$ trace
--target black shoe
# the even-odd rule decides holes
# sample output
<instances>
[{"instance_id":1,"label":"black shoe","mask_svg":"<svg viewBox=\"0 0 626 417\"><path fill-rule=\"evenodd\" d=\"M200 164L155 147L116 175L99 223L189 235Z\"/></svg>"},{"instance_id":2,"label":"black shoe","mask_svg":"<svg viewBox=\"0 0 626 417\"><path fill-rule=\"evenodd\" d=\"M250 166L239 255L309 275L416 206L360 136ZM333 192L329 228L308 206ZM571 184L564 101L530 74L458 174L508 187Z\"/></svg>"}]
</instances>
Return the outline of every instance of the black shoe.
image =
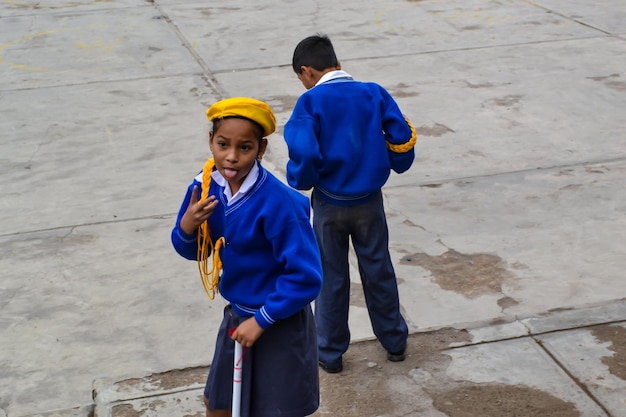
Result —
<instances>
[{"instance_id":1,"label":"black shoe","mask_svg":"<svg viewBox=\"0 0 626 417\"><path fill-rule=\"evenodd\" d=\"M328 364L321 361L318 361L319 367L328 373L332 374L339 373L343 370L342 362L337 363L333 364Z\"/></svg>"},{"instance_id":2,"label":"black shoe","mask_svg":"<svg viewBox=\"0 0 626 417\"><path fill-rule=\"evenodd\" d=\"M392 362L400 362L405 360L406 356L405 349L402 350L398 352L387 352L387 359Z\"/></svg>"}]
</instances>

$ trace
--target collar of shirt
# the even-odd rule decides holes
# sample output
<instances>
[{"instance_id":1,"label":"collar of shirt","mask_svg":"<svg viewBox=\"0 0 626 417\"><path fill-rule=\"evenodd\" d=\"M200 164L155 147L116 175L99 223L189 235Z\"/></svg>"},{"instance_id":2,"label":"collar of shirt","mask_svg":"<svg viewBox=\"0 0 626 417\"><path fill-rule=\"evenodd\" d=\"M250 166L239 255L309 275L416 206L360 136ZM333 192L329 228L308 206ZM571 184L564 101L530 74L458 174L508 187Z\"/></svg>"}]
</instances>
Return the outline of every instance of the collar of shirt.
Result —
<instances>
[{"instance_id":1,"label":"collar of shirt","mask_svg":"<svg viewBox=\"0 0 626 417\"><path fill-rule=\"evenodd\" d=\"M211 175L212 178L216 183L224 188L224 194L226 198L228 207L233 204L245 196L245 195L254 185L259 175L259 168L257 163L255 163L247 176L244 180L238 192L233 195L227 180L222 175L218 170L213 171Z\"/></svg>"},{"instance_id":2,"label":"collar of shirt","mask_svg":"<svg viewBox=\"0 0 626 417\"><path fill-rule=\"evenodd\" d=\"M323 83L334 79L341 78L353 78L352 76L344 71L340 70L334 70L336 71L331 71L324 74L316 84L316 86Z\"/></svg>"}]
</instances>

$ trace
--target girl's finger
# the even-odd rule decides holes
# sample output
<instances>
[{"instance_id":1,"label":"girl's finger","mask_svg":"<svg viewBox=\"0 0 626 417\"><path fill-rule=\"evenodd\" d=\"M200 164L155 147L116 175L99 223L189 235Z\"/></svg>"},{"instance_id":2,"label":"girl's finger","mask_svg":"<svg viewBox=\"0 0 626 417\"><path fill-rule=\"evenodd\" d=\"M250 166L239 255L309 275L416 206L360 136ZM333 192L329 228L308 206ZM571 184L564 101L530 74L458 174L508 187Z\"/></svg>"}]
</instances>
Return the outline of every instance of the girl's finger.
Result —
<instances>
[{"instance_id":1,"label":"girl's finger","mask_svg":"<svg viewBox=\"0 0 626 417\"><path fill-rule=\"evenodd\" d=\"M194 204L198 201L197 196L197 191L198 187L194 185L190 199L190 205Z\"/></svg>"}]
</instances>

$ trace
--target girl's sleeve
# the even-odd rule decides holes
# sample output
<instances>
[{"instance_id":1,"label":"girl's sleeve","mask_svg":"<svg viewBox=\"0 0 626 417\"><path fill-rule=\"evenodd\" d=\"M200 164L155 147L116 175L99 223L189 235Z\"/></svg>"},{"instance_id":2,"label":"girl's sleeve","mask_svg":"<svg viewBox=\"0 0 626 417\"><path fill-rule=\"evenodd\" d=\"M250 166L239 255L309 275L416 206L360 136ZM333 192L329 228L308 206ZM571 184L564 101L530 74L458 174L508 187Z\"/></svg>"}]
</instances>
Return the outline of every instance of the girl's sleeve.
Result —
<instances>
[{"instance_id":1,"label":"girl's sleeve","mask_svg":"<svg viewBox=\"0 0 626 417\"><path fill-rule=\"evenodd\" d=\"M187 259L192 260L197 260L197 230L192 234L185 233L180 227L180 222L189 205L191 198L191 196L194 186L198 186L198 195L200 195L201 185L196 179L188 188L184 199L178 213L175 225L171 233L171 241L177 253Z\"/></svg>"},{"instance_id":2,"label":"girl's sleeve","mask_svg":"<svg viewBox=\"0 0 626 417\"><path fill-rule=\"evenodd\" d=\"M268 296L265 303L255 314L255 318L261 327L267 328L277 320L283 319L291 316L312 302L320 292L322 283L322 270L319 250L309 218L304 216L299 217L283 224L282 229L272 240L274 255L283 266L283 270L276 282L275 291ZM305 210L309 211L308 205Z\"/></svg>"}]
</instances>

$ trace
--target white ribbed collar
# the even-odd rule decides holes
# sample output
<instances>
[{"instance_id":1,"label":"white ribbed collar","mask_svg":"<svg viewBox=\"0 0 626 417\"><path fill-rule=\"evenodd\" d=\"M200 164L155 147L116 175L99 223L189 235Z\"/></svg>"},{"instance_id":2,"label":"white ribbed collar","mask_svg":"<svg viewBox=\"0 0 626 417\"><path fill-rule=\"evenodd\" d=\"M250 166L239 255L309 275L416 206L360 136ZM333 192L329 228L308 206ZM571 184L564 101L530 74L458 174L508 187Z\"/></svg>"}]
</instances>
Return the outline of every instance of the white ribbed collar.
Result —
<instances>
[{"instance_id":1,"label":"white ribbed collar","mask_svg":"<svg viewBox=\"0 0 626 417\"><path fill-rule=\"evenodd\" d=\"M336 71L331 71L324 74L316 84L316 86L328 81L339 78L353 78L352 76L344 71L340 70L334 70Z\"/></svg>"},{"instance_id":2,"label":"white ribbed collar","mask_svg":"<svg viewBox=\"0 0 626 417\"><path fill-rule=\"evenodd\" d=\"M224 188L224 194L227 200L227 205L229 206L240 200L254 185L259 175L260 170L257 163L255 163L247 176L244 180L238 192L233 196L228 182L218 170L213 171L211 175L212 178L216 183Z\"/></svg>"}]
</instances>

